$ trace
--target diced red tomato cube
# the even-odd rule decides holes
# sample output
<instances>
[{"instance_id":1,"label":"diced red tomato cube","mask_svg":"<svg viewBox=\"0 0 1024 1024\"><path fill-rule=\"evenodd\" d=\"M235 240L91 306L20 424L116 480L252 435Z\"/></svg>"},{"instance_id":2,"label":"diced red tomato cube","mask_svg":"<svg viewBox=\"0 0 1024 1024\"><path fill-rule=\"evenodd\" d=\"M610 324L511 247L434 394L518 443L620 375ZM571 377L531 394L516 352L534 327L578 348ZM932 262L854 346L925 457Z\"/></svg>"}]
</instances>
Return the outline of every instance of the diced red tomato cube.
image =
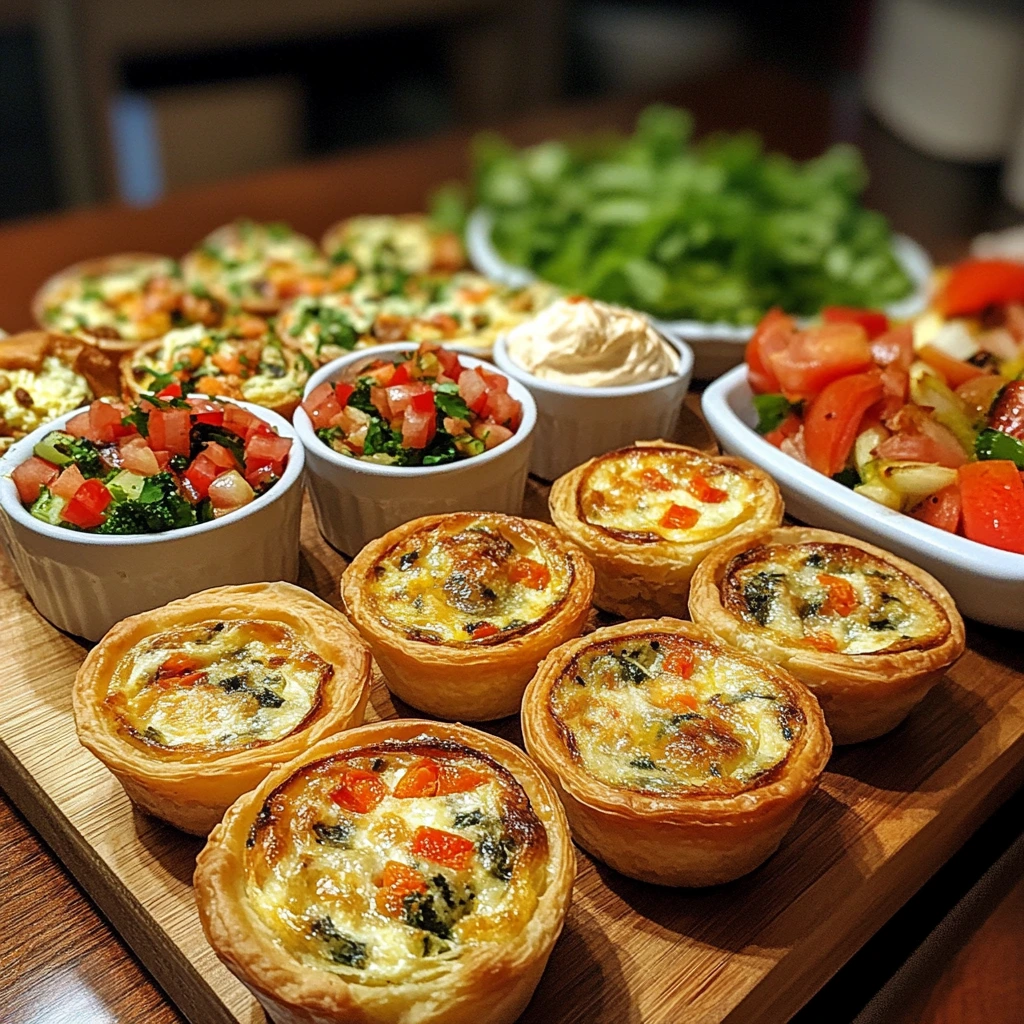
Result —
<instances>
[{"instance_id":1,"label":"diced red tomato cube","mask_svg":"<svg viewBox=\"0 0 1024 1024\"><path fill-rule=\"evenodd\" d=\"M224 420L225 408L223 404L211 400L202 395L190 395L186 400L189 404L196 423L205 423L215 426L221 426Z\"/></svg>"},{"instance_id":2,"label":"diced red tomato cube","mask_svg":"<svg viewBox=\"0 0 1024 1024\"><path fill-rule=\"evenodd\" d=\"M12 479L17 489L20 501L25 504L31 504L38 499L42 487L49 486L58 478L60 471L54 464L36 456L32 456L12 471Z\"/></svg>"},{"instance_id":3,"label":"diced red tomato cube","mask_svg":"<svg viewBox=\"0 0 1024 1024\"><path fill-rule=\"evenodd\" d=\"M66 423L64 428L66 432L78 437L85 438L96 441L100 439L94 435L91 423L90 411L85 411L70 418Z\"/></svg>"},{"instance_id":4,"label":"diced red tomato cube","mask_svg":"<svg viewBox=\"0 0 1024 1024\"><path fill-rule=\"evenodd\" d=\"M230 449L220 443L212 441L209 441L204 443L203 453L218 467L225 470L235 469L238 465L236 458Z\"/></svg>"},{"instance_id":5,"label":"diced red tomato cube","mask_svg":"<svg viewBox=\"0 0 1024 1024\"><path fill-rule=\"evenodd\" d=\"M1024 554L1024 484L1014 463L1008 460L990 460L965 464L958 469L964 533L970 539L1000 549Z\"/></svg>"},{"instance_id":6,"label":"diced red tomato cube","mask_svg":"<svg viewBox=\"0 0 1024 1024\"><path fill-rule=\"evenodd\" d=\"M486 407L488 416L497 423L508 426L513 430L517 428L521 419L522 408L520 403L503 391L496 390L489 392Z\"/></svg>"},{"instance_id":7,"label":"diced red tomato cube","mask_svg":"<svg viewBox=\"0 0 1024 1024\"><path fill-rule=\"evenodd\" d=\"M482 375L478 372L478 368L464 370L459 376L458 381L459 392L468 407L478 415L482 415L487 403L488 396L486 384Z\"/></svg>"},{"instance_id":8,"label":"diced red tomato cube","mask_svg":"<svg viewBox=\"0 0 1024 1024\"><path fill-rule=\"evenodd\" d=\"M512 430L501 425L490 422L476 423L472 431L473 435L484 442L485 449L490 450L505 442L514 436Z\"/></svg>"},{"instance_id":9,"label":"diced red tomato cube","mask_svg":"<svg viewBox=\"0 0 1024 1024\"><path fill-rule=\"evenodd\" d=\"M61 513L61 518L67 522L85 529L94 528L102 524L105 518L104 511L112 499L110 492L104 484L97 479L89 479L83 483Z\"/></svg>"},{"instance_id":10,"label":"diced red tomato cube","mask_svg":"<svg viewBox=\"0 0 1024 1024\"><path fill-rule=\"evenodd\" d=\"M331 419L340 413L342 407L335 395L335 391L330 383L324 382L312 390L301 403L303 409L309 417L314 430L328 426Z\"/></svg>"},{"instance_id":11,"label":"diced red tomato cube","mask_svg":"<svg viewBox=\"0 0 1024 1024\"><path fill-rule=\"evenodd\" d=\"M252 427L260 422L258 418L247 410L233 403L224 403L224 416L222 424L224 428L245 438Z\"/></svg>"},{"instance_id":12,"label":"diced red tomato cube","mask_svg":"<svg viewBox=\"0 0 1024 1024\"><path fill-rule=\"evenodd\" d=\"M199 453L183 474L184 479L187 480L200 499L207 497L210 485L220 473L228 471L211 458L208 452L204 451Z\"/></svg>"},{"instance_id":13,"label":"diced red tomato cube","mask_svg":"<svg viewBox=\"0 0 1024 1024\"><path fill-rule=\"evenodd\" d=\"M156 397L160 399L167 400L174 398L182 398L182 387L180 382L172 382L156 393Z\"/></svg>"},{"instance_id":14,"label":"diced red tomato cube","mask_svg":"<svg viewBox=\"0 0 1024 1024\"><path fill-rule=\"evenodd\" d=\"M827 323L835 323L846 322L858 324L863 327L870 341L881 336L889 329L889 322L887 316L880 311L842 306L827 306L822 311L822 319Z\"/></svg>"},{"instance_id":15,"label":"diced red tomato cube","mask_svg":"<svg viewBox=\"0 0 1024 1024\"><path fill-rule=\"evenodd\" d=\"M394 373L388 382L389 387L408 383L411 379L409 363L405 362L396 367Z\"/></svg>"},{"instance_id":16,"label":"diced red tomato cube","mask_svg":"<svg viewBox=\"0 0 1024 1024\"><path fill-rule=\"evenodd\" d=\"M402 428L402 442L405 446L415 448L425 448L436 435L436 417L433 407L432 397L430 411L423 411L412 406L406 407Z\"/></svg>"},{"instance_id":17,"label":"diced red tomato cube","mask_svg":"<svg viewBox=\"0 0 1024 1024\"><path fill-rule=\"evenodd\" d=\"M187 456L190 452L191 444L190 437L191 417L188 409L157 409L150 413L148 423L150 444L153 448Z\"/></svg>"},{"instance_id":18,"label":"diced red tomato cube","mask_svg":"<svg viewBox=\"0 0 1024 1024\"><path fill-rule=\"evenodd\" d=\"M444 371L445 375L454 381L458 380L463 368L459 359L458 353L449 349L440 348L436 351L436 355Z\"/></svg>"},{"instance_id":19,"label":"diced red tomato cube","mask_svg":"<svg viewBox=\"0 0 1024 1024\"><path fill-rule=\"evenodd\" d=\"M86 480L77 465L71 464L62 471L59 478L50 485L52 493L68 501L72 499Z\"/></svg>"},{"instance_id":20,"label":"diced red tomato cube","mask_svg":"<svg viewBox=\"0 0 1024 1024\"><path fill-rule=\"evenodd\" d=\"M414 382L400 385L390 385L385 389L388 412L382 414L394 417L401 413L419 396L427 396L431 409L433 405L433 398L430 385L424 382ZM426 408L421 404L418 408L422 411Z\"/></svg>"},{"instance_id":21,"label":"diced red tomato cube","mask_svg":"<svg viewBox=\"0 0 1024 1024\"><path fill-rule=\"evenodd\" d=\"M153 450L144 439L136 435L120 447L122 466L127 471L142 476L153 476L162 469Z\"/></svg>"},{"instance_id":22,"label":"diced red tomato cube","mask_svg":"<svg viewBox=\"0 0 1024 1024\"><path fill-rule=\"evenodd\" d=\"M245 449L246 459L251 459L283 464L291 449L291 439L271 433L270 435L260 434L253 434L247 442Z\"/></svg>"},{"instance_id":23,"label":"diced red tomato cube","mask_svg":"<svg viewBox=\"0 0 1024 1024\"><path fill-rule=\"evenodd\" d=\"M344 382L339 382L334 385L335 398L342 409L347 405L349 399L355 390L354 385Z\"/></svg>"}]
</instances>

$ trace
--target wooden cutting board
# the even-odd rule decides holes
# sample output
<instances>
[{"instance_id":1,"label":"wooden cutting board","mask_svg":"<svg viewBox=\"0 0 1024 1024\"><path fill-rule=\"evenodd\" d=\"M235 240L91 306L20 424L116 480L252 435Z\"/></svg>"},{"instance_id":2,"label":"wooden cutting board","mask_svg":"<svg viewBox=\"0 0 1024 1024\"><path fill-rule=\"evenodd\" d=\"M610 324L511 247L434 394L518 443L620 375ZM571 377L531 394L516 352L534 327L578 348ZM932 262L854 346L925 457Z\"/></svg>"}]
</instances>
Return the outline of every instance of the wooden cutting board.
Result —
<instances>
[{"instance_id":1,"label":"wooden cutting board","mask_svg":"<svg viewBox=\"0 0 1024 1024\"><path fill-rule=\"evenodd\" d=\"M885 738L836 753L822 782L775 857L748 878L707 891L670 890L627 880L581 853L573 906L536 995L522 1020L531 1024L676 1024L690 1022L783 1020L798 1009L962 843L968 835L1024 779L1024 659L1018 635L969 624L967 653L903 726ZM0 559L0 619L3 623L2 714L0 718L0 779L5 790L78 879L186 1016L196 1024L263 1024L260 1007L218 961L206 943L193 903L190 879L201 842L134 811L113 777L76 742L70 698L71 682L87 648L44 622L27 599L9 565ZM337 580L346 562L320 539L307 503L303 526L302 584L337 606ZM371 696L370 720L414 713L393 703L378 677ZM710 448L706 429L692 412L684 416L678 439ZM525 514L546 519L546 489L531 480ZM505 720L492 731L521 743L517 721Z\"/></svg>"}]
</instances>

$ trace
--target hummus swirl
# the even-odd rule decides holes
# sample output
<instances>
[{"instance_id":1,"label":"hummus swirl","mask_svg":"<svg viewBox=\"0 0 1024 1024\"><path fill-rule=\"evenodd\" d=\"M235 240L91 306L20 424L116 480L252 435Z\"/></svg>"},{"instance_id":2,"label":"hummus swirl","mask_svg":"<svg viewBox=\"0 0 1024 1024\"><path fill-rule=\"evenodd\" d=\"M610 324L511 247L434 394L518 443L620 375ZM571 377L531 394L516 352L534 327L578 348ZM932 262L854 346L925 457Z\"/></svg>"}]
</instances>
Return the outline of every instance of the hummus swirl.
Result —
<instances>
[{"instance_id":1,"label":"hummus swirl","mask_svg":"<svg viewBox=\"0 0 1024 1024\"><path fill-rule=\"evenodd\" d=\"M557 301L532 319L512 328L506 339L508 355L515 364L542 380L582 387L608 387L639 384L660 379L678 371L680 358L675 349L659 335L640 313L594 300L569 298Z\"/></svg>"}]
</instances>

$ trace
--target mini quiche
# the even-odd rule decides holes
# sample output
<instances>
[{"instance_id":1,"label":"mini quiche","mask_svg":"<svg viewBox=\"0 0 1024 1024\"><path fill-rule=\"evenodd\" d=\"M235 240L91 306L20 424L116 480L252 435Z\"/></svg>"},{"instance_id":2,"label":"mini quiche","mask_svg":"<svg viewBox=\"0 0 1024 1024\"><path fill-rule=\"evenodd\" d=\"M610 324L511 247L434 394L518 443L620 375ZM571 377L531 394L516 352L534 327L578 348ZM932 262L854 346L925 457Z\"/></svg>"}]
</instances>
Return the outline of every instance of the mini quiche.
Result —
<instances>
[{"instance_id":1,"label":"mini quiche","mask_svg":"<svg viewBox=\"0 0 1024 1024\"><path fill-rule=\"evenodd\" d=\"M33 331L0 338L0 454L13 443L44 424L88 403L94 397L116 395L119 389L117 362L115 358L78 338L46 331Z\"/></svg>"},{"instance_id":2,"label":"mini quiche","mask_svg":"<svg viewBox=\"0 0 1024 1024\"><path fill-rule=\"evenodd\" d=\"M655 614L684 615L691 576L702 558L725 541L765 531L782 523L783 501L772 478L746 460L723 456L711 457L695 449L662 440L646 441L596 457L554 481L548 502L555 526L586 553L596 572L595 604L604 610L628 617Z\"/></svg>"},{"instance_id":3,"label":"mini quiche","mask_svg":"<svg viewBox=\"0 0 1024 1024\"><path fill-rule=\"evenodd\" d=\"M479 721L517 713L525 687L541 659L555 646L581 633L590 611L594 573L584 557L547 524L496 513L458 513L423 517L400 526L364 547L342 576L341 591L348 615L369 645L391 691L403 701L438 717Z\"/></svg>"},{"instance_id":4,"label":"mini quiche","mask_svg":"<svg viewBox=\"0 0 1024 1024\"><path fill-rule=\"evenodd\" d=\"M302 354L285 347L271 333L241 334L231 330L213 329L197 324L170 332L160 339L141 346L122 361L122 385L124 393L133 400L177 382L187 390L210 396L242 400L263 406L289 419L299 403L312 367Z\"/></svg>"},{"instance_id":5,"label":"mini quiche","mask_svg":"<svg viewBox=\"0 0 1024 1024\"><path fill-rule=\"evenodd\" d=\"M184 306L186 293L177 263L168 257L144 253L126 253L78 263L53 276L39 289L33 300L33 316L41 327L83 337L109 351L128 352L142 342L157 338L186 321Z\"/></svg>"},{"instance_id":6,"label":"mini quiche","mask_svg":"<svg viewBox=\"0 0 1024 1024\"><path fill-rule=\"evenodd\" d=\"M238 797L260 783L272 769L323 738L362 723L371 677L370 654L341 614L305 590L284 582L215 588L123 620L107 633L90 653L77 674L73 694L78 739L112 771L137 807L187 832L205 836Z\"/></svg>"},{"instance_id":7,"label":"mini quiche","mask_svg":"<svg viewBox=\"0 0 1024 1024\"><path fill-rule=\"evenodd\" d=\"M620 873L640 880L674 886L705 886L732 880L756 868L774 852L818 782L832 749L821 708L811 694L787 672L725 644L707 630L675 618L626 622L601 629L563 645L546 657L523 697L522 724L526 748L551 778L566 810L576 842Z\"/></svg>"},{"instance_id":8,"label":"mini quiche","mask_svg":"<svg viewBox=\"0 0 1024 1024\"><path fill-rule=\"evenodd\" d=\"M861 541L826 530L782 528L722 545L702 562L692 580L689 605L692 618L728 642L782 666L808 686L820 701L835 743L846 744L874 738L894 728L925 695L965 649L964 624L949 593L929 574L888 552Z\"/></svg>"},{"instance_id":9,"label":"mini quiche","mask_svg":"<svg viewBox=\"0 0 1024 1024\"><path fill-rule=\"evenodd\" d=\"M512 1024L528 1004L561 930L575 877L575 859L563 810L544 776L517 747L466 726L400 719L367 726L327 739L280 769L233 805L198 857L194 882L200 917L211 947L277 1022L371 1022L383 1024Z\"/></svg>"},{"instance_id":10,"label":"mini quiche","mask_svg":"<svg viewBox=\"0 0 1024 1024\"><path fill-rule=\"evenodd\" d=\"M186 286L193 290L202 290L216 301L230 308L237 307L254 314L268 316L276 314L286 301L310 291L319 292L326 287L327 264L313 240L292 230L288 225L276 223L263 224L246 219L239 219L213 231L194 249L181 259L181 267Z\"/></svg>"},{"instance_id":11,"label":"mini quiche","mask_svg":"<svg viewBox=\"0 0 1024 1024\"><path fill-rule=\"evenodd\" d=\"M436 228L426 216L416 214L398 216L384 215L368 215L352 217L333 225L325 232L321 245L328 258L336 265L352 264L358 273L399 273L403 275L450 274L466 267L465 251L457 234Z\"/></svg>"}]
</instances>

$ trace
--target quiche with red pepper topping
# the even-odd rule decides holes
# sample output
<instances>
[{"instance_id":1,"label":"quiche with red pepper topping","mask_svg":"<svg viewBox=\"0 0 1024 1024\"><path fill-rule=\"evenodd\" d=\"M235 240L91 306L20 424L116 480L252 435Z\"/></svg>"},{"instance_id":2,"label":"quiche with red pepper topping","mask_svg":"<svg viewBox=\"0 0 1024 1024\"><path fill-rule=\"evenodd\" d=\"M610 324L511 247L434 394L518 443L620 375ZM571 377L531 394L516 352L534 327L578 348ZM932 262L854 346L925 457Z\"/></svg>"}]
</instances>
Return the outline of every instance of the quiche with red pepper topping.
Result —
<instances>
[{"instance_id":1,"label":"quiche with red pepper topping","mask_svg":"<svg viewBox=\"0 0 1024 1024\"><path fill-rule=\"evenodd\" d=\"M948 592L929 574L886 551L847 536L817 529L784 528L724 545L709 555L694 574L689 601L692 618L731 643L784 666L815 693L822 705L835 742L850 743L873 738L895 728L961 654L965 643L963 622Z\"/></svg>"},{"instance_id":2,"label":"quiche with red pepper topping","mask_svg":"<svg viewBox=\"0 0 1024 1024\"><path fill-rule=\"evenodd\" d=\"M274 1021L364 1021L430 1024L512 1024L529 1000L561 929L576 869L563 811L540 771L512 744L465 727L404 720L366 726L321 743L281 769L232 807L198 858L195 885L201 919L213 949L258 998Z\"/></svg>"},{"instance_id":3,"label":"quiche with red pepper topping","mask_svg":"<svg viewBox=\"0 0 1024 1024\"><path fill-rule=\"evenodd\" d=\"M724 644L709 631L679 619L632 620L596 631L559 647L544 660L525 694L521 719L526 747L556 785L578 844L620 872L641 880L682 887L724 883L754 869L774 851L814 789L832 749L820 707L810 693L786 671Z\"/></svg>"},{"instance_id":4,"label":"quiche with red pepper topping","mask_svg":"<svg viewBox=\"0 0 1024 1024\"><path fill-rule=\"evenodd\" d=\"M422 517L398 527L364 547L342 576L342 596L349 616L370 647L393 693L413 706L448 719L488 720L517 712L526 685L540 660L555 646L580 633L589 615L594 575L584 556L547 524L496 513L457 513Z\"/></svg>"},{"instance_id":5,"label":"quiche with red pepper topping","mask_svg":"<svg viewBox=\"0 0 1024 1024\"><path fill-rule=\"evenodd\" d=\"M775 527L781 522L784 507L778 488L769 476L750 463L738 458L706 455L698 450L661 440L647 441L594 458L554 481L548 503L556 528L583 549L596 571L595 603L602 609L628 617L650 614L684 614L690 579L700 559L722 542Z\"/></svg>"},{"instance_id":6,"label":"quiche with red pepper topping","mask_svg":"<svg viewBox=\"0 0 1024 1024\"><path fill-rule=\"evenodd\" d=\"M294 756L320 738L361 723L369 690L370 655L342 615L306 591L284 582L212 589L120 622L91 651L77 676L73 695L79 740L108 766L137 806L189 832L205 836L239 795L257 785L274 766Z\"/></svg>"}]
</instances>

